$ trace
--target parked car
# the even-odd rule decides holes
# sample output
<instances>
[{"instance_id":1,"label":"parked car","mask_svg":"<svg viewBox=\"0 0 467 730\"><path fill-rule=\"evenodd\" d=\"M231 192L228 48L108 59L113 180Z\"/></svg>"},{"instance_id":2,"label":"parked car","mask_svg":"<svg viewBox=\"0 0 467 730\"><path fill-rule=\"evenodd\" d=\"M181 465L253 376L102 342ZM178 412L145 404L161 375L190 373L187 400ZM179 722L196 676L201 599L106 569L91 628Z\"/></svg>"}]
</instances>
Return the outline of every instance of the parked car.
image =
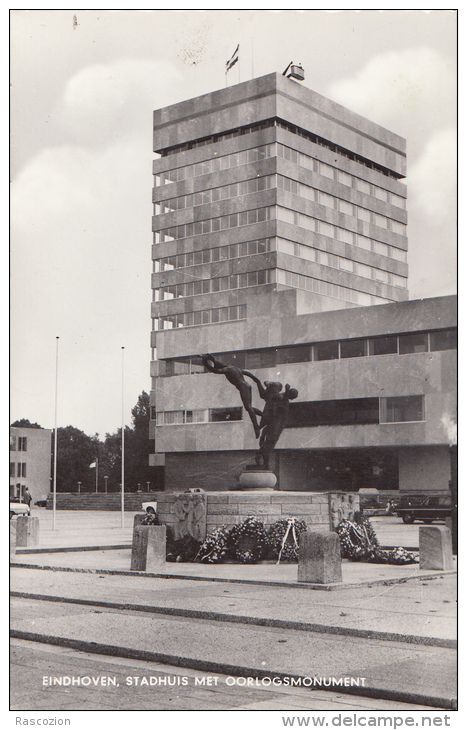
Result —
<instances>
[{"instance_id":1,"label":"parked car","mask_svg":"<svg viewBox=\"0 0 467 730\"><path fill-rule=\"evenodd\" d=\"M396 509L397 516L402 518L404 524L411 524L416 520L420 520L426 523L430 523L435 520L439 520L451 516L452 508L451 495L416 496L412 495L402 497L399 505Z\"/></svg>"},{"instance_id":2,"label":"parked car","mask_svg":"<svg viewBox=\"0 0 467 730\"><path fill-rule=\"evenodd\" d=\"M10 500L10 519L16 515L30 515L30 509L28 504L22 503L18 497L11 497Z\"/></svg>"}]
</instances>

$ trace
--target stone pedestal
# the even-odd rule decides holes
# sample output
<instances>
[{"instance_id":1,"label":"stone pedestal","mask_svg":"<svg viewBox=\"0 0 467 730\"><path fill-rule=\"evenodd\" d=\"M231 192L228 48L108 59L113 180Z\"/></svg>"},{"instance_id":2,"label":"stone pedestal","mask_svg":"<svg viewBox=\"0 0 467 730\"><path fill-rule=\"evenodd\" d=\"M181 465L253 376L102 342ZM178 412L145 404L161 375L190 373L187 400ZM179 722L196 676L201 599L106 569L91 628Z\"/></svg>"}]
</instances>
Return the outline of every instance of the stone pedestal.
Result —
<instances>
[{"instance_id":1,"label":"stone pedestal","mask_svg":"<svg viewBox=\"0 0 467 730\"><path fill-rule=\"evenodd\" d=\"M340 543L338 536L335 532L322 533L305 531L301 533L299 539L298 582L322 583L320 584L342 582L342 569Z\"/></svg>"},{"instance_id":2,"label":"stone pedestal","mask_svg":"<svg viewBox=\"0 0 467 730\"><path fill-rule=\"evenodd\" d=\"M19 547L35 547L39 545L39 517L18 516L16 522L16 545Z\"/></svg>"},{"instance_id":3,"label":"stone pedestal","mask_svg":"<svg viewBox=\"0 0 467 730\"><path fill-rule=\"evenodd\" d=\"M17 533L16 520L12 519L10 520L9 539L9 550L10 558L16 555L16 537Z\"/></svg>"},{"instance_id":4,"label":"stone pedestal","mask_svg":"<svg viewBox=\"0 0 467 730\"><path fill-rule=\"evenodd\" d=\"M158 572L165 567L166 555L166 525L148 525L134 524L131 558L131 570L139 571Z\"/></svg>"},{"instance_id":5,"label":"stone pedestal","mask_svg":"<svg viewBox=\"0 0 467 730\"><path fill-rule=\"evenodd\" d=\"M435 526L431 526L421 526L419 529L419 568L427 570L452 570L454 566L453 562L452 541L451 531L445 525Z\"/></svg>"},{"instance_id":6,"label":"stone pedestal","mask_svg":"<svg viewBox=\"0 0 467 730\"><path fill-rule=\"evenodd\" d=\"M277 478L274 472L267 470L251 469L244 472L240 475L239 480L242 490L253 491L273 491L277 483Z\"/></svg>"}]
</instances>

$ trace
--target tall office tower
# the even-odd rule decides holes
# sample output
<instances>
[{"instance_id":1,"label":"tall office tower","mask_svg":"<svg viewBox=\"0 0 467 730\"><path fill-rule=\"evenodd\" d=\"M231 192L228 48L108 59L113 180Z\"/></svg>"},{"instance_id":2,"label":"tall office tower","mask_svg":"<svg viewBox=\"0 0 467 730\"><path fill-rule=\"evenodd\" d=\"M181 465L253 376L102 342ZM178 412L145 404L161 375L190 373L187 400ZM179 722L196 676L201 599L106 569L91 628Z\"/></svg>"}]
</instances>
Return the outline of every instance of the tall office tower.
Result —
<instances>
[{"instance_id":1,"label":"tall office tower","mask_svg":"<svg viewBox=\"0 0 467 730\"><path fill-rule=\"evenodd\" d=\"M223 361L258 371L258 377L293 382L306 399L308 381L323 369L316 361L340 357L341 351L370 356L369 345L364 341L363 313L392 307L408 299L407 282L406 189L401 179L405 176L405 140L391 132L282 75L274 73L154 111L154 189L152 303L152 411L151 436L156 442L152 465L166 466L167 487L187 486L179 474L198 457L215 474L215 455L224 466L257 447L235 390L223 377L205 374L199 352L219 353ZM349 346L340 346L344 323L351 338L349 322L362 324ZM391 324L375 324L373 334L381 334L398 319L393 309ZM313 367L294 375L292 363L312 363ZM326 389L312 397L326 399Z\"/></svg>"},{"instance_id":2,"label":"tall office tower","mask_svg":"<svg viewBox=\"0 0 467 730\"><path fill-rule=\"evenodd\" d=\"M402 138L285 77L275 73L180 103L154 112L154 150L161 156L154 161L153 330L201 325L246 318L246 299L253 293L292 288L307 291L308 312L407 300L406 190L400 179L405 175L405 143Z\"/></svg>"}]
</instances>

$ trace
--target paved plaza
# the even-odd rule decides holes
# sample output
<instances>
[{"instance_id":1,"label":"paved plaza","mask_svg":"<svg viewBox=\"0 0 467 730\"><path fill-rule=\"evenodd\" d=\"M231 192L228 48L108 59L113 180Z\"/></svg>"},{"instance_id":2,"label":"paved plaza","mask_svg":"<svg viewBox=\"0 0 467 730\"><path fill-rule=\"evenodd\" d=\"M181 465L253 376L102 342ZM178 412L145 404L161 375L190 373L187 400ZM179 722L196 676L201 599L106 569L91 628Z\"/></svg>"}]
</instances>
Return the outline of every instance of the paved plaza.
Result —
<instances>
[{"instance_id":1,"label":"paved plaza","mask_svg":"<svg viewBox=\"0 0 467 730\"><path fill-rule=\"evenodd\" d=\"M264 708L305 708L316 702L316 708L363 703L366 709L404 706L452 709L456 707L456 571L421 571L417 564L397 566L343 562L343 583L328 591L297 582L297 564L219 565L168 563L159 574L130 572L133 515L125 514L125 526L121 528L119 513L57 513L54 531L49 510L33 510L41 522L38 548L19 548L11 563L11 597L12 666L28 673L29 701L51 710L66 699L70 708L85 694L92 710L96 704L116 703L123 709L133 709L140 702L152 708L207 709L218 704L227 709ZM154 692L127 687L124 681L93 693L84 687L42 686L42 676L69 676L68 660L76 676L127 676L132 673L120 662L145 662L144 676L187 676L186 684ZM381 543L416 547L418 525L403 526L396 518L373 518L373 523ZM219 677L209 690L194 682L195 675ZM270 682L276 676L276 685L241 687L242 678ZM290 693L290 677L307 682ZM15 695L15 684L11 703L25 702ZM224 677L234 677L232 687L227 686ZM339 684L331 687L331 677Z\"/></svg>"}]
</instances>

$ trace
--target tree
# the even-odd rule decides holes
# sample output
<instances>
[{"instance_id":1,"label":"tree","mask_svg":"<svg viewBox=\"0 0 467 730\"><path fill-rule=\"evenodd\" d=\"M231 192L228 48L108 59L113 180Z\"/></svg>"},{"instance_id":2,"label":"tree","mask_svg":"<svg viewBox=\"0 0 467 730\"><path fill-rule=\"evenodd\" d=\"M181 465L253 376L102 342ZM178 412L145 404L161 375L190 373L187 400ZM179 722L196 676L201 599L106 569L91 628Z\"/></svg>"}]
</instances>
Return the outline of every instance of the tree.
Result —
<instances>
[{"instance_id":1,"label":"tree","mask_svg":"<svg viewBox=\"0 0 467 730\"><path fill-rule=\"evenodd\" d=\"M20 419L11 424L12 427L31 428L42 428L39 424L35 423L32 424L28 419Z\"/></svg>"},{"instance_id":2,"label":"tree","mask_svg":"<svg viewBox=\"0 0 467 730\"><path fill-rule=\"evenodd\" d=\"M151 451L151 443L149 439L150 405L148 392L142 391L135 406L131 411L133 428L126 434L125 455L125 481L128 486L128 491L136 491L139 484L144 491L149 483L153 490L156 486L156 469L149 466L149 455Z\"/></svg>"},{"instance_id":3,"label":"tree","mask_svg":"<svg viewBox=\"0 0 467 730\"><path fill-rule=\"evenodd\" d=\"M57 429L57 491L66 492L76 492L78 488L78 482L82 483L83 488L92 489L96 473L89 467L98 455L96 452L97 446L95 438L86 435L83 431L71 426L66 427ZM55 443L52 439L52 453Z\"/></svg>"}]
</instances>

